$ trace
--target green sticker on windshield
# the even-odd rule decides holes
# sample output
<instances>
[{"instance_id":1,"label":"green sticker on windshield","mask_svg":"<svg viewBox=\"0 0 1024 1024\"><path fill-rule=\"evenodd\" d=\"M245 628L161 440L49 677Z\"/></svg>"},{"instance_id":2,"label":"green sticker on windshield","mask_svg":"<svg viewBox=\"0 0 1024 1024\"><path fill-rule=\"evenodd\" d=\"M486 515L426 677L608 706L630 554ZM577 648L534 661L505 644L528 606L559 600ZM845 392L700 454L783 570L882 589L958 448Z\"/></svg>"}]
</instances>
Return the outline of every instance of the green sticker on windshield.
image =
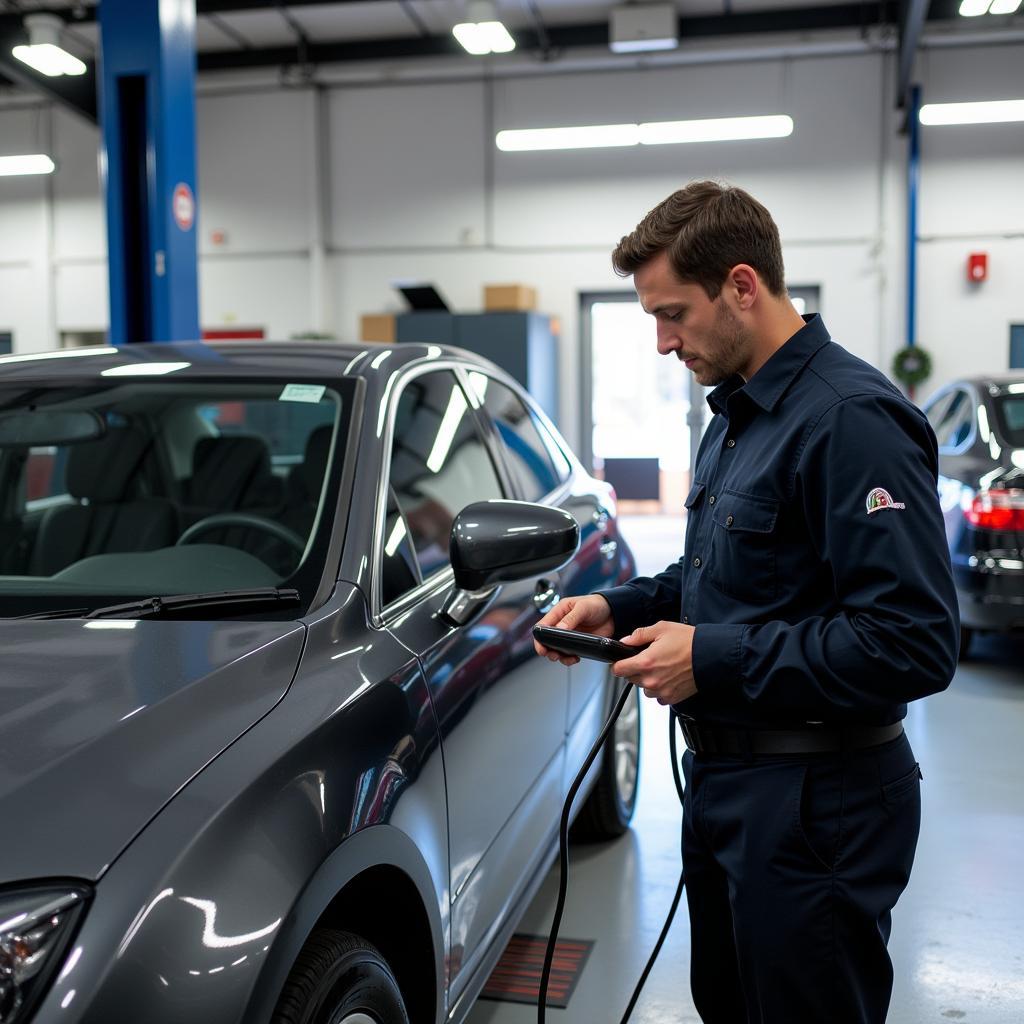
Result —
<instances>
[{"instance_id":1,"label":"green sticker on windshield","mask_svg":"<svg viewBox=\"0 0 1024 1024\"><path fill-rule=\"evenodd\" d=\"M322 398L326 389L324 385L296 384L292 383L285 386L278 401L288 401L314 403L318 403Z\"/></svg>"}]
</instances>

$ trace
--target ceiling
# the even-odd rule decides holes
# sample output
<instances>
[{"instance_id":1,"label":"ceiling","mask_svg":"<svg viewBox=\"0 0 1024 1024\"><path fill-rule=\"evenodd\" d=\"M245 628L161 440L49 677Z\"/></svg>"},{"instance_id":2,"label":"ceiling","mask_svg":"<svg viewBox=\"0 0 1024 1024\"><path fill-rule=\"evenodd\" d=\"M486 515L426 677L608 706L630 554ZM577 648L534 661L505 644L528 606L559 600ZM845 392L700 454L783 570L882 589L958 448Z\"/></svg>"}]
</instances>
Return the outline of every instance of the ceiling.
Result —
<instances>
[{"instance_id":1,"label":"ceiling","mask_svg":"<svg viewBox=\"0 0 1024 1024\"><path fill-rule=\"evenodd\" d=\"M502 60L534 58L537 69L556 70L578 53L603 54L605 60L635 66L638 55L613 57L608 49L608 14L618 0L495 0L497 14L516 38L517 54L483 59L465 54L451 35L451 26L466 19L466 0L286 0L196 0L196 37L199 72L260 68L313 68L354 63L394 62L424 66L427 58L447 57L467 68L501 68ZM721 46L725 40L785 37L797 48L814 34L886 32L900 50L901 96L909 79L913 55L925 23L943 22L942 31L986 30L993 35L1010 26L1019 37L1024 15L969 20L957 18L957 0L672 0L678 12L681 49ZM97 0L0 0L0 76L46 91L90 116L95 117L95 60L99 34ZM91 64L88 80L40 82L25 78L22 67L10 58L10 44L24 40L23 16L34 11L58 12L65 22L65 45Z\"/></svg>"}]
</instances>

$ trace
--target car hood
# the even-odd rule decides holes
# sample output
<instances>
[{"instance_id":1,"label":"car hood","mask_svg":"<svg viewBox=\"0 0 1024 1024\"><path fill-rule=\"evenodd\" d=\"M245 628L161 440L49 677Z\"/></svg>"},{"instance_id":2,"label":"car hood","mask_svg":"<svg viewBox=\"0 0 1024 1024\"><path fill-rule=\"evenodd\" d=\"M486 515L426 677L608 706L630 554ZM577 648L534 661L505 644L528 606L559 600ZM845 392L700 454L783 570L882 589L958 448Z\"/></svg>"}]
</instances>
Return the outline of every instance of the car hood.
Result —
<instances>
[{"instance_id":1,"label":"car hood","mask_svg":"<svg viewBox=\"0 0 1024 1024\"><path fill-rule=\"evenodd\" d=\"M4 839L0 845L0 883L57 876L97 879L178 790L281 699L293 678L303 646L305 627L296 622L167 622L136 620L0 620L0 820Z\"/></svg>"}]
</instances>

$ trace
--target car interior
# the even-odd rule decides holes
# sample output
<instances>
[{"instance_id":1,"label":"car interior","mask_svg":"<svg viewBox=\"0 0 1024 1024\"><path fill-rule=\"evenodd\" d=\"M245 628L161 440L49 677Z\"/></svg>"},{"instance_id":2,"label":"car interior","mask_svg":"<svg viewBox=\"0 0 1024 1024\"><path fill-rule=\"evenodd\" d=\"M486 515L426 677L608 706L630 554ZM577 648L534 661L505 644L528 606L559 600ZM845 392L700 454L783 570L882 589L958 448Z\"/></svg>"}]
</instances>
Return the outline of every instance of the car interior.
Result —
<instances>
[{"instance_id":1,"label":"car interior","mask_svg":"<svg viewBox=\"0 0 1024 1024\"><path fill-rule=\"evenodd\" d=\"M173 387L122 385L115 389L69 389L49 403L49 408L88 409L101 423L100 436L54 443L13 444L0 439L0 587L18 582L36 590L51 583L102 593L137 586L146 594L164 591L171 561L179 567L171 573L187 593L227 583L232 587L273 585L292 576L306 555L325 485L340 403L330 392L317 403L280 401L281 383L242 386L184 385ZM9 420L19 414L19 403L0 400L0 414ZM164 558L148 557L169 550Z\"/></svg>"}]
</instances>

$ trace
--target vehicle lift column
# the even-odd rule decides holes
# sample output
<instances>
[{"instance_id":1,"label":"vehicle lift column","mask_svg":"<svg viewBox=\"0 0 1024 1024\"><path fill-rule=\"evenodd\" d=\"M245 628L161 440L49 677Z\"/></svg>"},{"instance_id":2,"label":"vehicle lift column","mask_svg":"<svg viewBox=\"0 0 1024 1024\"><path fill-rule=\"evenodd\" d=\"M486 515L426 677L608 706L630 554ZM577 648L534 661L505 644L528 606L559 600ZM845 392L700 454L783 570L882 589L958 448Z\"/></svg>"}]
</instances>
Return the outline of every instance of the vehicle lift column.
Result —
<instances>
[{"instance_id":1,"label":"vehicle lift column","mask_svg":"<svg viewBox=\"0 0 1024 1024\"><path fill-rule=\"evenodd\" d=\"M99 5L100 41L100 75L101 171L106 199L109 271L110 339L112 345L150 341L195 340L199 338L196 232L195 86L195 0L103 0Z\"/></svg>"}]
</instances>

